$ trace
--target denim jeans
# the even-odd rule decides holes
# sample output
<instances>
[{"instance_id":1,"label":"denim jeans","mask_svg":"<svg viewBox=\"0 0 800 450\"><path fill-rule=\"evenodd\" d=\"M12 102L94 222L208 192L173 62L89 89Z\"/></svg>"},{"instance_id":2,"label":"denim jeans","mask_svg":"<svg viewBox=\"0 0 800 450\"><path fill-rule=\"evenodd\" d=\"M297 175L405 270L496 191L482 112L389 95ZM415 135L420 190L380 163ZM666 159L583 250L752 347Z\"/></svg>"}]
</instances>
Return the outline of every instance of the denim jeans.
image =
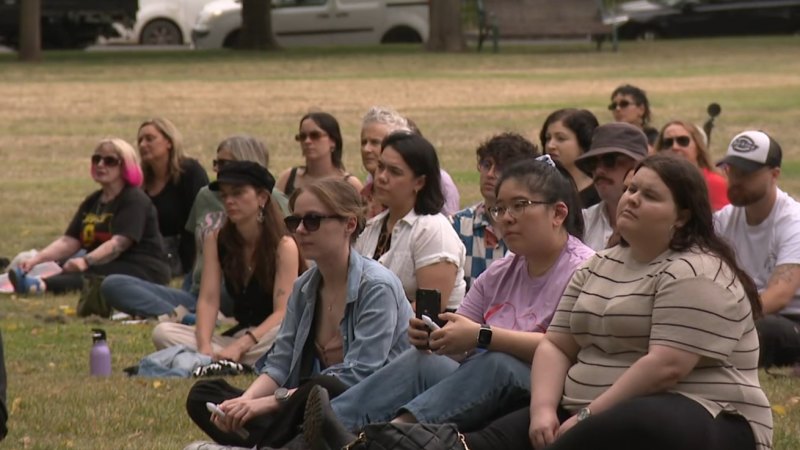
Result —
<instances>
[{"instance_id":1,"label":"denim jeans","mask_svg":"<svg viewBox=\"0 0 800 450\"><path fill-rule=\"evenodd\" d=\"M125 275L110 275L101 283L101 291L104 298L109 305L115 309L132 315L144 317L154 317L172 312L177 306L182 305L191 311L195 311L197 297L183 290L148 282L137 278Z\"/></svg>"},{"instance_id":2,"label":"denim jeans","mask_svg":"<svg viewBox=\"0 0 800 450\"><path fill-rule=\"evenodd\" d=\"M390 420L400 413L409 412L421 423L454 423L461 429L468 430L480 428L496 417L528 403L530 394L530 365L504 353L496 352L484 352L473 355L460 364L449 358L412 349L407 351L387 365L350 389L332 401L332 407L345 426L352 430L359 430L368 424Z\"/></svg>"}]
</instances>

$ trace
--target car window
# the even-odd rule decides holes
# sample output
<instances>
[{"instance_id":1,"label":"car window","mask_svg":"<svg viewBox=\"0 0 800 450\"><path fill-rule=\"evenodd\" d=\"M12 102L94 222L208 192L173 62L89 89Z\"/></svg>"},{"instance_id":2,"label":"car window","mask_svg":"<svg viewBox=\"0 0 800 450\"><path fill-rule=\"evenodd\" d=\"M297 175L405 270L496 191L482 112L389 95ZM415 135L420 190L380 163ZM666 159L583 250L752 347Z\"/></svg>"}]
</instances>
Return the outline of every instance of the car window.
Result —
<instances>
[{"instance_id":1,"label":"car window","mask_svg":"<svg viewBox=\"0 0 800 450\"><path fill-rule=\"evenodd\" d=\"M315 6L321 6L326 4L329 0L272 0L272 7L275 8L292 7Z\"/></svg>"}]
</instances>

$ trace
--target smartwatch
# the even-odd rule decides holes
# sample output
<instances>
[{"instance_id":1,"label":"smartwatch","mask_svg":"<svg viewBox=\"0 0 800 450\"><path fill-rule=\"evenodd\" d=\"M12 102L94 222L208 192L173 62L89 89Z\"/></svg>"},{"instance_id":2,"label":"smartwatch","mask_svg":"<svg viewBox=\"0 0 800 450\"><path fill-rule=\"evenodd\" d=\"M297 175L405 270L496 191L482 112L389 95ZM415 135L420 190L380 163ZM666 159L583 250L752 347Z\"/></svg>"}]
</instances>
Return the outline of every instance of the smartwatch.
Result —
<instances>
[{"instance_id":1,"label":"smartwatch","mask_svg":"<svg viewBox=\"0 0 800 450\"><path fill-rule=\"evenodd\" d=\"M290 398L290 394L288 389L284 387L279 387L281 388L276 389L273 394L278 403L282 405L288 402L289 398Z\"/></svg>"},{"instance_id":2,"label":"smartwatch","mask_svg":"<svg viewBox=\"0 0 800 450\"><path fill-rule=\"evenodd\" d=\"M591 415L591 411L588 407L584 407L579 410L577 414L577 422L580 422L590 417Z\"/></svg>"},{"instance_id":3,"label":"smartwatch","mask_svg":"<svg viewBox=\"0 0 800 450\"><path fill-rule=\"evenodd\" d=\"M482 349L487 349L491 343L492 337L492 331L490 326L486 324L482 324L479 331L477 341L477 348Z\"/></svg>"}]
</instances>

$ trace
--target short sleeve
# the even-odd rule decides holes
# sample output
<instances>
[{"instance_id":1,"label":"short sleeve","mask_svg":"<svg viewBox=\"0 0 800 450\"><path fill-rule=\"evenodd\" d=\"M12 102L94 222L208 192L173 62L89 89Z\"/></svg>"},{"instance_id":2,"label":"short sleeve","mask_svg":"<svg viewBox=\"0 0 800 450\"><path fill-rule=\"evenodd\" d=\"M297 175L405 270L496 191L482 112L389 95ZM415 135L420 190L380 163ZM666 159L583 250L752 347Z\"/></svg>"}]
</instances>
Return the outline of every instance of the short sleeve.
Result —
<instances>
[{"instance_id":1,"label":"short sleeve","mask_svg":"<svg viewBox=\"0 0 800 450\"><path fill-rule=\"evenodd\" d=\"M672 347L717 360L727 360L743 335L751 314L748 300L738 281L732 281L733 274L719 259L716 275L709 276L701 271L702 264L683 259L674 263L661 274L656 290L652 312L650 343Z\"/></svg>"},{"instance_id":2,"label":"short sleeve","mask_svg":"<svg viewBox=\"0 0 800 450\"><path fill-rule=\"evenodd\" d=\"M484 323L484 315L487 310L487 306L492 299L486 297L484 290L484 282L487 272L483 272L474 282L456 311L460 315L464 316L477 323Z\"/></svg>"},{"instance_id":3,"label":"short sleeve","mask_svg":"<svg viewBox=\"0 0 800 450\"><path fill-rule=\"evenodd\" d=\"M135 242L140 242L145 232L148 213L148 209L154 207L148 197L141 191L138 188L128 187L121 197L112 221L112 234L125 236Z\"/></svg>"},{"instance_id":4,"label":"short sleeve","mask_svg":"<svg viewBox=\"0 0 800 450\"><path fill-rule=\"evenodd\" d=\"M562 295L549 326L547 331L567 333L571 332L571 328L570 324L572 312L575 306L578 297L582 291L585 282L590 273L590 270L585 263L582 267L575 271L566 288ZM593 258L588 261L595 260Z\"/></svg>"},{"instance_id":5,"label":"short sleeve","mask_svg":"<svg viewBox=\"0 0 800 450\"><path fill-rule=\"evenodd\" d=\"M438 214L433 216L421 216L419 220L426 220L420 226L416 227L411 237L412 250L415 270L441 262L448 262L463 268L465 256L465 247L446 217Z\"/></svg>"},{"instance_id":6,"label":"short sleeve","mask_svg":"<svg viewBox=\"0 0 800 450\"><path fill-rule=\"evenodd\" d=\"M791 213L787 212L779 221L776 225L777 239L776 247L778 251L777 257L775 263L776 266L788 264L800 264L800 208L790 210Z\"/></svg>"}]
</instances>

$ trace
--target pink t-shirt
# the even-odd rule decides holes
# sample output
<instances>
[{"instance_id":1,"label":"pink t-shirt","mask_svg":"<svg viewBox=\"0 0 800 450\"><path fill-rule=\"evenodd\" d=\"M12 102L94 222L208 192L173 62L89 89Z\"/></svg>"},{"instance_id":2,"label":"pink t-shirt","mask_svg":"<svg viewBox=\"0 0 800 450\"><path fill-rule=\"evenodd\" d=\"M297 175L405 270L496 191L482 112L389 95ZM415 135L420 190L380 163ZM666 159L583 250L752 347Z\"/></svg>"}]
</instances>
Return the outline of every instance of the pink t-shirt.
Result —
<instances>
[{"instance_id":1,"label":"pink t-shirt","mask_svg":"<svg viewBox=\"0 0 800 450\"><path fill-rule=\"evenodd\" d=\"M505 329L530 332L545 332L552 318L563 293L573 274L595 252L574 236L570 236L560 256L553 266L542 276L533 278L529 276L525 256L511 254L493 263L474 282L457 311L461 315L465 316L478 323L483 323Z\"/></svg>"}]
</instances>

